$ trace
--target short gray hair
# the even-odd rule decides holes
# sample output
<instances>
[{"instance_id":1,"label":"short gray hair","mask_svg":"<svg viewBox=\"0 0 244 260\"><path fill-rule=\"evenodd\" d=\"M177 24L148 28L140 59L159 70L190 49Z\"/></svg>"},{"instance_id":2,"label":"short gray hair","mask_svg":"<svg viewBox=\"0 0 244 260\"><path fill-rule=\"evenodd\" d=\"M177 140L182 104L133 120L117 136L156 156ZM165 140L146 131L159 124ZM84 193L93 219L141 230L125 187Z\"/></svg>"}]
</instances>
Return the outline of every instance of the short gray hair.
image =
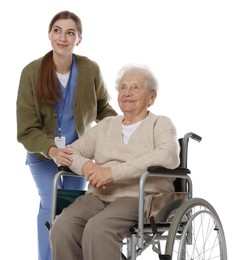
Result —
<instances>
[{"instance_id":1,"label":"short gray hair","mask_svg":"<svg viewBox=\"0 0 244 260\"><path fill-rule=\"evenodd\" d=\"M149 92L153 92L154 90L157 94L158 88L158 83L155 77L149 68L145 66L129 65L121 68L117 75L117 77L115 83L116 89L119 90L119 87L122 79L124 75L129 74L138 74L142 76L144 78L145 84Z\"/></svg>"}]
</instances>

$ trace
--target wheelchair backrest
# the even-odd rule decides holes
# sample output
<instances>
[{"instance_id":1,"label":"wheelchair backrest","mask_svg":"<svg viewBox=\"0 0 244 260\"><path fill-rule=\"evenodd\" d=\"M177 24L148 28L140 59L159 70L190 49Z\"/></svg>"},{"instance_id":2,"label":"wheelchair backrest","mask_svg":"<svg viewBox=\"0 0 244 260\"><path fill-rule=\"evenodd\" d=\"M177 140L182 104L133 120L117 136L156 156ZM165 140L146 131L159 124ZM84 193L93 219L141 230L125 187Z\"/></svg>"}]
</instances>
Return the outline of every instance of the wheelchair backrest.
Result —
<instances>
[{"instance_id":1,"label":"wheelchair backrest","mask_svg":"<svg viewBox=\"0 0 244 260\"><path fill-rule=\"evenodd\" d=\"M179 168L187 168L187 161L188 145L188 141L189 139L180 138L179 140L180 148L180 163ZM178 192L187 192L187 189L186 180L181 178L177 178L174 182L175 191Z\"/></svg>"}]
</instances>

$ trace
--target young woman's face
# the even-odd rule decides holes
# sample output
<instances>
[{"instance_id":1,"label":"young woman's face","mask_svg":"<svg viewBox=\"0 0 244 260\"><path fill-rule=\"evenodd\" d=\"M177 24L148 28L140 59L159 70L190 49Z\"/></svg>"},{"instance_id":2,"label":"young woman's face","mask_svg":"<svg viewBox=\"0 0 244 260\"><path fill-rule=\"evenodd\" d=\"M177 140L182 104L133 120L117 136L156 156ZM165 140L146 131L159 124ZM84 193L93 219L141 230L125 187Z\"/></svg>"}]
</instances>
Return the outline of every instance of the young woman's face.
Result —
<instances>
[{"instance_id":1,"label":"young woman's face","mask_svg":"<svg viewBox=\"0 0 244 260\"><path fill-rule=\"evenodd\" d=\"M58 54L59 55L68 55L72 54L74 47L80 43L81 39L78 32L75 22L71 19L61 19L63 20L59 20L54 23L52 29L49 33L49 37L54 53Z\"/></svg>"}]
</instances>

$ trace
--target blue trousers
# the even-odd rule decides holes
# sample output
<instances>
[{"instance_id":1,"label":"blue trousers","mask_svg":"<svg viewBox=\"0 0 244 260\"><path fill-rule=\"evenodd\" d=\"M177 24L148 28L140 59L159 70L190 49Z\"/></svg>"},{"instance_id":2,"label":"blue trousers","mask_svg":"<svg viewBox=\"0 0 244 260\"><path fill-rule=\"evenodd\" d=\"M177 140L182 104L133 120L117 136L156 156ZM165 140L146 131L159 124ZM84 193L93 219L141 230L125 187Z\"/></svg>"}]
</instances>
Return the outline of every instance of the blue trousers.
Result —
<instances>
[{"instance_id":1,"label":"blue trousers","mask_svg":"<svg viewBox=\"0 0 244 260\"><path fill-rule=\"evenodd\" d=\"M49 241L49 233L45 225L45 221L50 221L51 215L52 193L52 185L54 176L57 172L57 166L53 160L40 160L33 155L28 153L27 156L26 164L29 165L31 173L35 182L40 199L39 211L37 219L38 239L38 260L51 260L51 251ZM87 183L85 178L70 177L63 177L60 181L59 188L70 189L86 189Z\"/></svg>"}]
</instances>

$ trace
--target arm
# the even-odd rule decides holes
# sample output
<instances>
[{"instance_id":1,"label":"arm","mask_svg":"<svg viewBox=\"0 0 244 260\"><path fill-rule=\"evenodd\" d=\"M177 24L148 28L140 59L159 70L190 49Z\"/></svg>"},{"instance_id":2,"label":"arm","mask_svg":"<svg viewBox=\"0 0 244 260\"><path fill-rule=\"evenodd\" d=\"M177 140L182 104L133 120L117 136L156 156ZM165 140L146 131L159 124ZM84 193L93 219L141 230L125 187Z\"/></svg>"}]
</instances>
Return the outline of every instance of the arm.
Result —
<instances>
[{"instance_id":1,"label":"arm","mask_svg":"<svg viewBox=\"0 0 244 260\"><path fill-rule=\"evenodd\" d=\"M106 185L113 181L112 172L110 167L102 167L97 165L91 161L89 161L85 163L82 168L82 171L87 180L88 181L96 188L105 188Z\"/></svg>"},{"instance_id":2,"label":"arm","mask_svg":"<svg viewBox=\"0 0 244 260\"><path fill-rule=\"evenodd\" d=\"M98 69L98 74L96 78L95 79L95 84L97 99L97 120L99 121L108 116L116 116L117 114L117 112L113 109L109 103L110 97L110 96L105 85L99 68Z\"/></svg>"},{"instance_id":3,"label":"arm","mask_svg":"<svg viewBox=\"0 0 244 260\"><path fill-rule=\"evenodd\" d=\"M70 169L80 175L84 175L89 182L96 188L102 188L107 184L113 181L111 169L110 167L103 167L93 162L94 158L94 155L96 151L97 131L99 132L98 125L87 131L87 133L71 144L66 147L69 149L72 155L71 165L69 165Z\"/></svg>"},{"instance_id":4,"label":"arm","mask_svg":"<svg viewBox=\"0 0 244 260\"><path fill-rule=\"evenodd\" d=\"M85 134L80 137L74 142L71 144L67 146L67 148L72 154L72 162L70 166L69 167L72 171L80 175L84 174L83 170L83 166L87 163L93 161L94 157L96 141L95 139L96 137L96 130L97 126L95 126L87 131L86 134ZM87 171L91 169L91 165L90 168L86 168Z\"/></svg>"},{"instance_id":5,"label":"arm","mask_svg":"<svg viewBox=\"0 0 244 260\"><path fill-rule=\"evenodd\" d=\"M53 116L55 112L55 106L47 105L43 108L43 112L46 112L46 115L41 115L41 109L35 97L35 85L37 80L39 68L38 64L36 62L23 69L20 80L16 106L17 110L17 138L19 142L23 144L26 149L30 152L36 153L40 153L46 157L41 157L43 158L48 157L48 152L50 148L55 146L53 138L54 136L49 134L55 131L56 126L55 119L53 121ZM43 120L49 121L48 129L43 128Z\"/></svg>"}]
</instances>

